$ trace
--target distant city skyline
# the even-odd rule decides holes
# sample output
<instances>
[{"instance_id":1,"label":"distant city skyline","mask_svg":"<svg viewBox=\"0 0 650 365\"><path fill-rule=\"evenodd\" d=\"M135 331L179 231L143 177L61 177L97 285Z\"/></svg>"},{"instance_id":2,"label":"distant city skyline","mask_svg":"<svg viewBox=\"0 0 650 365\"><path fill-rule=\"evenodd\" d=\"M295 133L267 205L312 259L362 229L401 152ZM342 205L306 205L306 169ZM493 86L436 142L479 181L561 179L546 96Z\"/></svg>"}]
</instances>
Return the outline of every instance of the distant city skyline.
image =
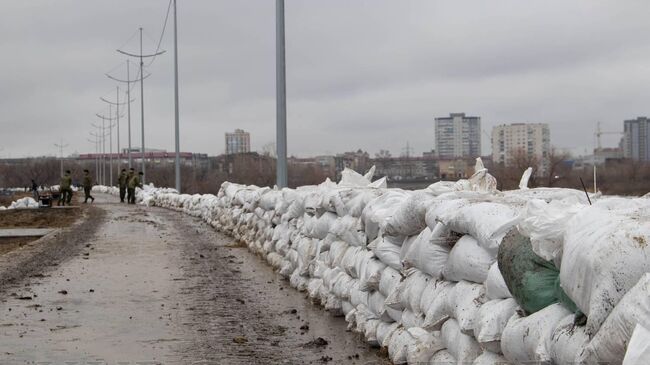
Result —
<instances>
[{"instance_id":1,"label":"distant city skyline","mask_svg":"<svg viewBox=\"0 0 650 365\"><path fill-rule=\"evenodd\" d=\"M389 150L396 156L408 140L416 156L434 147L434 117L459 111L482 117L482 155L490 154L489 135L493 126L517 122L548 123L553 132L552 145L573 151L592 150L597 121L605 131L622 131L622 121L650 114L650 76L646 64L650 51L645 35L650 31L650 25L645 19L650 3L579 0L568 2L556 0L534 3L507 0L495 3L411 1L407 3L384 0L358 1L333 0L320 2L286 1L288 143L288 155L307 156L325 155L360 148L367 151ZM125 77L124 58L114 49L137 50L137 40L132 36L141 25L145 31L144 52L155 51L168 2L164 1L139 2L120 0L105 2L35 0L5 3L1 17L3 52L12 56L0 59L0 126L4 138L0 139L0 158L57 154L51 139L70 145L63 153L93 151L88 134L96 113L107 114L99 97L114 98L115 85L103 73ZM275 23L273 2L253 0L246 2L186 2L179 4L179 46L181 150L215 154L225 151L223 133L240 127L253 135L251 150L258 151L275 139ZM172 59L169 52L155 59L146 85L147 145L173 151L173 92ZM618 146L618 136L603 135L604 147ZM170 33L165 34L161 47L171 51ZM133 124L134 147L139 144L139 125ZM137 121L140 113L138 100L132 107L132 117Z\"/></svg>"}]
</instances>

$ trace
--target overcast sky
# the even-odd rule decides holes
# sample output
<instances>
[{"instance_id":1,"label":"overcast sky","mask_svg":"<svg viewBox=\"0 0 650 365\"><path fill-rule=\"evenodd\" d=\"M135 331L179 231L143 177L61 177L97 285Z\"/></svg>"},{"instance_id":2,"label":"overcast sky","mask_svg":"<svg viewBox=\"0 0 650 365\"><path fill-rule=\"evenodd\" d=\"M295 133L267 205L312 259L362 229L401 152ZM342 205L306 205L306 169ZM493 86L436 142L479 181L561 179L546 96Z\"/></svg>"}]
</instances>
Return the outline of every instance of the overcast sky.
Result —
<instances>
[{"instance_id":1,"label":"overcast sky","mask_svg":"<svg viewBox=\"0 0 650 365\"><path fill-rule=\"evenodd\" d=\"M482 117L484 154L490 151L488 135L495 124L519 122L544 122L550 124L552 145L579 150L593 147L595 123L601 121L603 130L622 131L623 120L650 113L650 1L547 0L543 1L328 0L314 1L286 0L287 89L289 154L302 156L333 153L362 148L373 154L384 148L399 156L408 140L417 155L434 147L434 117L459 111ZM0 0L0 119L1 125L0 156L55 155L58 140L70 145L65 152L89 152L95 148L88 140L96 113L109 113L99 97L114 98L116 84L103 75L110 70L117 77L126 77L125 57L114 50L138 51L137 27L145 27L144 53L155 51L169 0ZM181 140L181 150L216 155L224 151L224 133L239 127L251 132L252 149L258 150L275 139L275 2L271 0L178 0ZM169 52L157 58L147 71L153 73L145 82L145 132L147 147L173 150L173 45L171 19L161 46ZM139 86L132 110L133 146L140 145ZM616 146L619 136L603 137L604 145ZM121 145L126 145L126 117L121 124Z\"/></svg>"}]
</instances>

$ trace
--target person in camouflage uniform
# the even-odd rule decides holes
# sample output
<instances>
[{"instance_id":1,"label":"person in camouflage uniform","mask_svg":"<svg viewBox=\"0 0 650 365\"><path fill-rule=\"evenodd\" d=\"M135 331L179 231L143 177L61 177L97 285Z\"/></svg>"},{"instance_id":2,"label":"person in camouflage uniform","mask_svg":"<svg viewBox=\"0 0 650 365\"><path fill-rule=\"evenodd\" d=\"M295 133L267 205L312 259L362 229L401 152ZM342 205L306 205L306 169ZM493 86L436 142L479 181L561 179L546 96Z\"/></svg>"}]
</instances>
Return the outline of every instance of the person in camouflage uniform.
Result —
<instances>
[{"instance_id":1,"label":"person in camouflage uniform","mask_svg":"<svg viewBox=\"0 0 650 365\"><path fill-rule=\"evenodd\" d=\"M87 203L88 199L91 199L91 204L95 200L93 196L91 195L92 185L93 187L92 179L90 175L89 170L85 169L84 172L83 182L83 186L85 197L84 203Z\"/></svg>"},{"instance_id":2,"label":"person in camouflage uniform","mask_svg":"<svg viewBox=\"0 0 650 365\"><path fill-rule=\"evenodd\" d=\"M125 202L125 198L128 182L129 179L127 174L126 169L122 169L122 170L118 179L119 190L120 196L120 202L123 203Z\"/></svg>"},{"instance_id":3,"label":"person in camouflage uniform","mask_svg":"<svg viewBox=\"0 0 650 365\"><path fill-rule=\"evenodd\" d=\"M60 194L57 206L58 205L61 206L61 205L65 206L66 202L69 206L72 198L72 179L70 175L71 174L70 170L66 170L64 176L61 178L59 192L60 190Z\"/></svg>"},{"instance_id":4,"label":"person in camouflage uniform","mask_svg":"<svg viewBox=\"0 0 650 365\"><path fill-rule=\"evenodd\" d=\"M133 177L129 180L128 187L130 197L129 204L135 204L136 202L135 189L137 187L142 188L141 177L144 173L140 171L136 176L134 173Z\"/></svg>"},{"instance_id":5,"label":"person in camouflage uniform","mask_svg":"<svg viewBox=\"0 0 650 365\"><path fill-rule=\"evenodd\" d=\"M134 168L130 168L128 173L126 177L127 189L127 203L129 203L130 204L132 199L132 195L134 195L134 188L133 190L129 189L129 184L135 173L134 170L135 172Z\"/></svg>"}]
</instances>

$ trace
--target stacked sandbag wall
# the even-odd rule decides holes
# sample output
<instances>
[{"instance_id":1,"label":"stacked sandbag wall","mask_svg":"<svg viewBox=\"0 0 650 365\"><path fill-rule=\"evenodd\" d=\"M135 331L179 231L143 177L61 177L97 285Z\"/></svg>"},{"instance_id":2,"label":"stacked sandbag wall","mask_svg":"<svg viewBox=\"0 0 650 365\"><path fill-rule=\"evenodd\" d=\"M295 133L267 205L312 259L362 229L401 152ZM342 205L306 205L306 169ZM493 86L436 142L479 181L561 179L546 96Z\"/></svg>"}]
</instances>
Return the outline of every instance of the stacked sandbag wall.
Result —
<instances>
[{"instance_id":1,"label":"stacked sandbag wall","mask_svg":"<svg viewBox=\"0 0 650 365\"><path fill-rule=\"evenodd\" d=\"M562 364L571 362L593 364L600 362L621 363L629 340L636 325L650 328L650 294L647 273L650 269L650 198L599 198L590 206L583 192L569 189L525 189L507 192L466 187L451 183L437 183L424 190L410 191L373 186L347 186L326 181L322 185L280 190L224 183L216 196L178 194L172 189L157 189L150 187L138 191L138 199L144 204L177 210L201 218L217 229L246 244L251 250L264 258L297 289L304 292L333 315L345 317L350 329L361 334L370 345L386 348L393 363L523 364L530 363ZM536 255L557 267L561 287L579 309L579 313L561 303L553 303L531 314L523 310L520 298L513 298L496 260L502 240L511 230L516 230L529 240ZM586 315L586 323L579 323L580 312ZM97 188L113 194L112 188Z\"/></svg>"}]
</instances>

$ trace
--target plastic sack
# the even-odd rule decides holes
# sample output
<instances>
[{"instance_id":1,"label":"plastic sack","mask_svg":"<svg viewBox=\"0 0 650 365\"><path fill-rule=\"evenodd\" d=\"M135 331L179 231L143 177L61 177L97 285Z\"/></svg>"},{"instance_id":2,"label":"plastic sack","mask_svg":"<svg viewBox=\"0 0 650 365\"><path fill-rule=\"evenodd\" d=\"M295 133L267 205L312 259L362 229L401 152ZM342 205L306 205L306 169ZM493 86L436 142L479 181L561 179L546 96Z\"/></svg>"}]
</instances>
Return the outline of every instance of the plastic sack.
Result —
<instances>
[{"instance_id":1,"label":"plastic sack","mask_svg":"<svg viewBox=\"0 0 650 365\"><path fill-rule=\"evenodd\" d=\"M574 324L575 320L575 315L568 315L559 321L551 336L546 339L547 342L546 347L549 352L551 360L556 364L578 364L577 357L583 352L584 348L589 341L589 338L586 333L584 326L578 326Z\"/></svg>"},{"instance_id":2,"label":"plastic sack","mask_svg":"<svg viewBox=\"0 0 650 365\"><path fill-rule=\"evenodd\" d=\"M650 329L650 283L650 273L646 273L633 288L631 288L619 302L589 343L580 357L579 360L589 364L594 364L598 362L605 363L620 364L635 327L640 325Z\"/></svg>"},{"instance_id":3,"label":"plastic sack","mask_svg":"<svg viewBox=\"0 0 650 365\"><path fill-rule=\"evenodd\" d=\"M559 272L552 262L544 260L533 252L529 238L522 236L515 227L506 235L499 249L498 258L499 269L510 292L521 308L528 314L534 313L554 303L560 302L573 312L577 311L575 304L567 296L560 286Z\"/></svg>"},{"instance_id":4,"label":"plastic sack","mask_svg":"<svg viewBox=\"0 0 650 365\"><path fill-rule=\"evenodd\" d=\"M446 350L442 350L437 352L433 355L429 361L428 365L450 365L457 364L456 360L450 352Z\"/></svg>"},{"instance_id":5,"label":"plastic sack","mask_svg":"<svg viewBox=\"0 0 650 365\"><path fill-rule=\"evenodd\" d=\"M564 234L567 229L567 225L570 219L585 206L579 203L577 199L559 200L555 200L548 203L540 199L535 199L528 201L523 216L518 226L520 232L531 239L532 248L535 253L546 260L552 261L560 268Z\"/></svg>"},{"instance_id":6,"label":"plastic sack","mask_svg":"<svg viewBox=\"0 0 650 365\"><path fill-rule=\"evenodd\" d=\"M419 191L412 194L405 200L401 202L398 206L394 207L394 213L387 221L385 228L386 234L396 236L400 235L407 236L414 235L423 230L426 226L425 218L427 202L433 198L433 195L424 191Z\"/></svg>"},{"instance_id":7,"label":"plastic sack","mask_svg":"<svg viewBox=\"0 0 650 365\"><path fill-rule=\"evenodd\" d=\"M398 270L402 269L400 257L401 246L395 244L391 242L391 240L384 236L385 237L379 237L373 241L369 247L377 258L384 263L390 267L394 269Z\"/></svg>"},{"instance_id":8,"label":"plastic sack","mask_svg":"<svg viewBox=\"0 0 650 365\"><path fill-rule=\"evenodd\" d=\"M543 363L551 361L546 339L550 337L560 320L571 313L560 304L553 304L541 310L526 317L522 317L518 314L514 314L507 324L501 336L501 348L505 357L512 362L517 364L526 363Z\"/></svg>"},{"instance_id":9,"label":"plastic sack","mask_svg":"<svg viewBox=\"0 0 650 365\"><path fill-rule=\"evenodd\" d=\"M480 246L495 256L499 245L509 228L517 224L519 219L518 211L511 207L503 204L490 202L479 202L462 207L458 210L445 212L437 218L454 232L469 234L477 240Z\"/></svg>"},{"instance_id":10,"label":"plastic sack","mask_svg":"<svg viewBox=\"0 0 650 365\"><path fill-rule=\"evenodd\" d=\"M442 325L441 334L442 340L447 350L456 360L458 364L470 364L481 354L482 350L479 345L473 337L462 333L456 319L449 319Z\"/></svg>"},{"instance_id":11,"label":"plastic sack","mask_svg":"<svg viewBox=\"0 0 650 365\"><path fill-rule=\"evenodd\" d=\"M421 328L414 327L407 330L414 339L407 347L407 364L426 364L433 355L438 351L445 349L439 334L433 334L426 331Z\"/></svg>"},{"instance_id":12,"label":"plastic sack","mask_svg":"<svg viewBox=\"0 0 650 365\"><path fill-rule=\"evenodd\" d=\"M472 364L473 365L512 365L506 358L499 354L488 351L483 351L483 353L476 358Z\"/></svg>"},{"instance_id":13,"label":"plastic sack","mask_svg":"<svg viewBox=\"0 0 650 365\"><path fill-rule=\"evenodd\" d=\"M566 293L587 316L587 332L591 335L596 333L609 314L623 296L645 273L650 272L650 210L642 208L625 212L609 211L592 207L587 207L572 218L568 225L572 228L566 232L560 277L561 284Z\"/></svg>"},{"instance_id":14,"label":"plastic sack","mask_svg":"<svg viewBox=\"0 0 650 365\"><path fill-rule=\"evenodd\" d=\"M440 278L442 275L442 271L448 259L450 249L445 239L450 236L448 230L442 225L438 225L433 232L427 227L420 233L411 245L402 260L402 265L404 269L415 268L435 278Z\"/></svg>"},{"instance_id":15,"label":"plastic sack","mask_svg":"<svg viewBox=\"0 0 650 365\"><path fill-rule=\"evenodd\" d=\"M391 323L385 322L380 322L377 327L376 335L377 339L379 345L383 347L388 345L391 335L399 328L400 324L396 322Z\"/></svg>"},{"instance_id":16,"label":"plastic sack","mask_svg":"<svg viewBox=\"0 0 650 365\"><path fill-rule=\"evenodd\" d=\"M363 269L359 279L360 279L360 290L365 291L378 290L382 272L383 272L387 265L376 259L370 258Z\"/></svg>"},{"instance_id":17,"label":"plastic sack","mask_svg":"<svg viewBox=\"0 0 650 365\"><path fill-rule=\"evenodd\" d=\"M387 266L382 273L379 283L378 290L385 296L391 295L401 281L402 277L400 273L396 270Z\"/></svg>"},{"instance_id":18,"label":"plastic sack","mask_svg":"<svg viewBox=\"0 0 650 365\"><path fill-rule=\"evenodd\" d=\"M478 245L478 243L473 237L466 235L461 238L454 246L451 250L447 261L442 273L446 280L457 281L465 280L477 283L482 283L486 280L490 267L496 260L496 255L493 255Z\"/></svg>"},{"instance_id":19,"label":"plastic sack","mask_svg":"<svg viewBox=\"0 0 650 365\"><path fill-rule=\"evenodd\" d=\"M650 331L641 325L637 325L633 333L624 358L623 365L650 364Z\"/></svg>"},{"instance_id":20,"label":"plastic sack","mask_svg":"<svg viewBox=\"0 0 650 365\"><path fill-rule=\"evenodd\" d=\"M490 267L486 280L484 284L486 288L486 294L489 299L502 299L511 298L512 296L498 267L498 262L494 262Z\"/></svg>"},{"instance_id":21,"label":"plastic sack","mask_svg":"<svg viewBox=\"0 0 650 365\"><path fill-rule=\"evenodd\" d=\"M517 308L517 304L515 300L511 298L509 299L500 299L488 301L481 306L477 314L476 320L474 324L474 336L481 345L481 347L495 353L501 353L501 349L500 342L503 331L510 318L514 315Z\"/></svg>"},{"instance_id":22,"label":"plastic sack","mask_svg":"<svg viewBox=\"0 0 650 365\"><path fill-rule=\"evenodd\" d=\"M440 330L442 325L452 314L449 302L455 284L447 281L440 281L436 283L435 293L430 294L433 296L433 300L429 305L425 313L425 320L423 323L422 327L428 330Z\"/></svg>"}]
</instances>

